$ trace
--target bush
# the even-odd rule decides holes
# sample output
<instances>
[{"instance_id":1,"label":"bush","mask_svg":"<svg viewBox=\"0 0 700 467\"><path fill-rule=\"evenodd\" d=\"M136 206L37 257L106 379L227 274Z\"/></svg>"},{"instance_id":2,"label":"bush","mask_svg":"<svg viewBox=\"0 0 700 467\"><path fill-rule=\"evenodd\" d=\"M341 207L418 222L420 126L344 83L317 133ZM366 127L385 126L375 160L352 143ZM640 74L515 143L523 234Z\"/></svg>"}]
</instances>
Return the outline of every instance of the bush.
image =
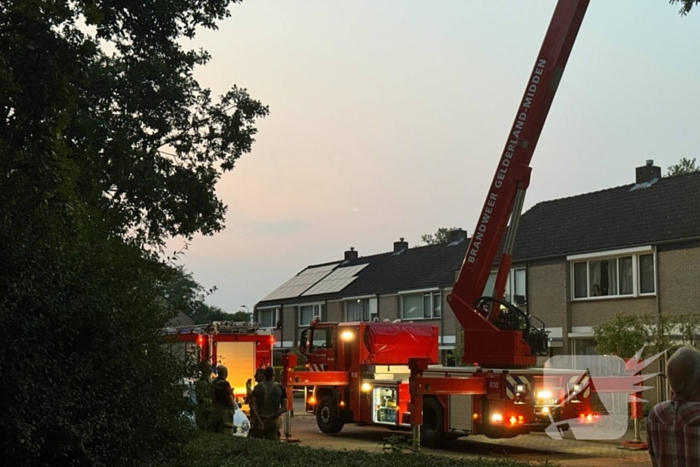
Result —
<instances>
[{"instance_id":1,"label":"bush","mask_svg":"<svg viewBox=\"0 0 700 467\"><path fill-rule=\"evenodd\" d=\"M138 249L116 238L109 239L95 226L86 221L71 235L46 225L51 219L48 214L41 220L29 223L13 222L15 229L10 235L0 229L0 257L4 260L0 278L0 365L3 383L0 387L0 456L4 465L61 465L112 466L145 464L187 439L188 430L183 420L187 407L180 382L185 373L166 351L159 333L169 315L159 300L162 295L159 285L166 277L166 269Z\"/></svg>"},{"instance_id":2,"label":"bush","mask_svg":"<svg viewBox=\"0 0 700 467\"><path fill-rule=\"evenodd\" d=\"M530 467L529 463L510 460L496 460L480 458L457 458L391 450L380 452L317 449L296 445L272 442L254 439L236 438L208 433L200 433L186 446L181 456L176 460L172 460L166 465L174 467L209 467L214 464L220 467L256 467L260 466L271 467L300 467L334 465L365 467L380 466L384 467L414 465L433 467L451 466L460 467ZM546 463L552 467L557 465Z\"/></svg>"},{"instance_id":3,"label":"bush","mask_svg":"<svg viewBox=\"0 0 700 467\"><path fill-rule=\"evenodd\" d=\"M679 313L657 313L645 315L634 315L623 313L617 313L607 322L594 327L597 350L598 354L611 354L627 359L632 357L639 349L646 348L643 357L659 352L668 351L668 357L679 347L684 345L697 346L696 337L700 332L700 318L697 314Z\"/></svg>"}]
</instances>

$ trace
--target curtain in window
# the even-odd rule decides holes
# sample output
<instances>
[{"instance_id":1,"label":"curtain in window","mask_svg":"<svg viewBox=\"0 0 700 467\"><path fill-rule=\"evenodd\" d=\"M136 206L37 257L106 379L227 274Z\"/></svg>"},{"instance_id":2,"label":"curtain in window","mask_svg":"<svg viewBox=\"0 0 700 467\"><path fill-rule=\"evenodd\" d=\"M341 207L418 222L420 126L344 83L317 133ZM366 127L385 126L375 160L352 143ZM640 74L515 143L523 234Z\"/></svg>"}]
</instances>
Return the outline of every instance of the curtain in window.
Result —
<instances>
[{"instance_id":1,"label":"curtain in window","mask_svg":"<svg viewBox=\"0 0 700 467\"><path fill-rule=\"evenodd\" d=\"M620 295L629 295L633 294L633 284L632 257L623 257L619 259L620 292Z\"/></svg>"},{"instance_id":2,"label":"curtain in window","mask_svg":"<svg viewBox=\"0 0 700 467\"><path fill-rule=\"evenodd\" d=\"M610 260L602 261L603 271L603 279L605 279L605 272L607 269L607 286L605 286L605 280L603 280L603 295L618 295L617 265L617 259L612 259Z\"/></svg>"},{"instance_id":3,"label":"curtain in window","mask_svg":"<svg viewBox=\"0 0 700 467\"><path fill-rule=\"evenodd\" d=\"M590 288L589 295L592 296L618 295L617 266L617 259L593 261L588 262L589 280L589 284Z\"/></svg>"},{"instance_id":4,"label":"curtain in window","mask_svg":"<svg viewBox=\"0 0 700 467\"><path fill-rule=\"evenodd\" d=\"M368 298L363 300L354 300L346 302L346 321L369 321L369 302Z\"/></svg>"},{"instance_id":5,"label":"curtain in window","mask_svg":"<svg viewBox=\"0 0 700 467\"><path fill-rule=\"evenodd\" d=\"M590 287L589 296L599 296L603 294L602 290L603 288L602 282L601 265L601 261L592 261L588 263L589 281Z\"/></svg>"},{"instance_id":6,"label":"curtain in window","mask_svg":"<svg viewBox=\"0 0 700 467\"><path fill-rule=\"evenodd\" d=\"M310 324L313 319L314 309L313 304L308 306L303 306L299 308L299 326L306 326Z\"/></svg>"}]
</instances>

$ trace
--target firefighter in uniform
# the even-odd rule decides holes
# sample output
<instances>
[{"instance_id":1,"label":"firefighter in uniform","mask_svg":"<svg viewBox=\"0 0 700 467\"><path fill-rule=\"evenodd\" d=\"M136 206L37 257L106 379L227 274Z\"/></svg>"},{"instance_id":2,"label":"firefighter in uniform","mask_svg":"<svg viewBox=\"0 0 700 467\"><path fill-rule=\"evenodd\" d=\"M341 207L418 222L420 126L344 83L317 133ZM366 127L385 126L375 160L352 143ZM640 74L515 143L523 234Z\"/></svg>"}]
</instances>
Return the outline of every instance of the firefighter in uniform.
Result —
<instances>
[{"instance_id":1,"label":"firefighter in uniform","mask_svg":"<svg viewBox=\"0 0 700 467\"><path fill-rule=\"evenodd\" d=\"M234 401L232 391L230 384L226 379L228 375L228 371L225 366L219 365L217 369L217 377L213 382L213 403L211 415L211 427L212 431L220 433L232 433L233 425L233 416L235 409Z\"/></svg>"},{"instance_id":2,"label":"firefighter in uniform","mask_svg":"<svg viewBox=\"0 0 700 467\"><path fill-rule=\"evenodd\" d=\"M195 415L197 427L204 430L209 430L211 420L213 388L211 377L212 370L208 363L204 363L200 365L200 376L195 385L196 402Z\"/></svg>"},{"instance_id":3,"label":"firefighter in uniform","mask_svg":"<svg viewBox=\"0 0 700 467\"><path fill-rule=\"evenodd\" d=\"M250 399L250 404L251 414L255 423L255 429L251 430L250 436L264 439L280 441L280 416L287 411L287 403L286 392L279 384L274 381L274 367L266 367L264 374L265 380L256 385Z\"/></svg>"},{"instance_id":4,"label":"firefighter in uniform","mask_svg":"<svg viewBox=\"0 0 700 467\"><path fill-rule=\"evenodd\" d=\"M265 368L258 368L256 371L253 379L248 379L246 382L246 403L250 404L250 399L252 395L253 391L253 380L256 385L264 381L264 374Z\"/></svg>"}]
</instances>

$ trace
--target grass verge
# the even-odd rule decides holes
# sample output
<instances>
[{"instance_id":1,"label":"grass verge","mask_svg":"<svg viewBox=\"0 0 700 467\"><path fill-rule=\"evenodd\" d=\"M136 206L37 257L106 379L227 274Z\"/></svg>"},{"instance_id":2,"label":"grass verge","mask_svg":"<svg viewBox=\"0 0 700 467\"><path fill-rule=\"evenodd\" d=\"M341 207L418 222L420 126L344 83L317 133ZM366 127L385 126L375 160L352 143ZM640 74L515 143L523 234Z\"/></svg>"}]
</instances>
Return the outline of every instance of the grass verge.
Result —
<instances>
[{"instance_id":1,"label":"grass verge","mask_svg":"<svg viewBox=\"0 0 700 467\"><path fill-rule=\"evenodd\" d=\"M358 450L339 450L319 449L290 444L270 442L255 439L235 438L217 434L200 432L185 447L180 457L176 460L169 462L168 466L179 467L233 467L258 466L273 467L277 466L292 467L327 466L372 467L376 466L389 467L395 466L406 467L407 465L445 467L449 466L462 467L531 467L532 464L510 460L497 460L482 458L460 458L438 456L419 453L390 451L381 453L376 453ZM556 464L544 463L547 467L556 467Z\"/></svg>"}]
</instances>

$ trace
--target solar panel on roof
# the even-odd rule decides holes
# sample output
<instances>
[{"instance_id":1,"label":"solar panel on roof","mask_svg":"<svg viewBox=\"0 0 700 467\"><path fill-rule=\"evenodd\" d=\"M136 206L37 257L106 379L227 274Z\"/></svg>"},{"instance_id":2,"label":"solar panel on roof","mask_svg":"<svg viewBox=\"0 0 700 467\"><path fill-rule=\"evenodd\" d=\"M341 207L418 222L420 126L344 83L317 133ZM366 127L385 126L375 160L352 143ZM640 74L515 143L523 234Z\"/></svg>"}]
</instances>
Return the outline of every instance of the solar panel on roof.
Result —
<instances>
[{"instance_id":1,"label":"solar panel on roof","mask_svg":"<svg viewBox=\"0 0 700 467\"><path fill-rule=\"evenodd\" d=\"M302 294L303 296L324 294L327 293L337 292L343 289L357 278L356 274L357 274L369 264L363 264L354 266L338 268L312 287Z\"/></svg>"},{"instance_id":2,"label":"solar panel on roof","mask_svg":"<svg viewBox=\"0 0 700 467\"><path fill-rule=\"evenodd\" d=\"M292 278L279 287L262 299L262 301L289 298L300 296L305 291L331 273L338 263L330 265L308 268Z\"/></svg>"}]
</instances>

